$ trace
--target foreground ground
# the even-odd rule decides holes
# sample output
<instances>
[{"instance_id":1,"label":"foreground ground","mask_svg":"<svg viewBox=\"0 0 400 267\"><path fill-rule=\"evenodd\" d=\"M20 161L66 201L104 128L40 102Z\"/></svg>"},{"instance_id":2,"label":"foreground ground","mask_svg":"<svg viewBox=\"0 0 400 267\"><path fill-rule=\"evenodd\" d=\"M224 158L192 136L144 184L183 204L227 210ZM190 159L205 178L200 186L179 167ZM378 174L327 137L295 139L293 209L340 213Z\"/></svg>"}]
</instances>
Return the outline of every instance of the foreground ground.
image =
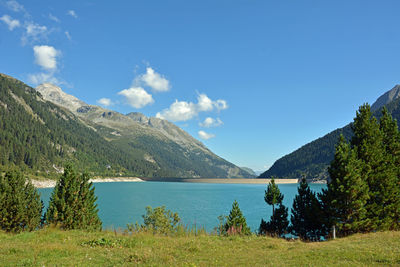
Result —
<instances>
[{"instance_id":1,"label":"foreground ground","mask_svg":"<svg viewBox=\"0 0 400 267\"><path fill-rule=\"evenodd\" d=\"M263 237L224 237L203 235L199 236L181 236L177 237L155 236L148 234L122 235L111 232L101 232L91 233L80 231L63 231L55 229L45 229L31 233L11 234L0 232L0 260L1 266L113 266L146 265L157 266L161 265L178 266L320 266L374 266L381 265L400 266L400 232L387 232L358 235L326 242L312 243L305 243L297 241L288 241Z\"/></svg>"}]
</instances>

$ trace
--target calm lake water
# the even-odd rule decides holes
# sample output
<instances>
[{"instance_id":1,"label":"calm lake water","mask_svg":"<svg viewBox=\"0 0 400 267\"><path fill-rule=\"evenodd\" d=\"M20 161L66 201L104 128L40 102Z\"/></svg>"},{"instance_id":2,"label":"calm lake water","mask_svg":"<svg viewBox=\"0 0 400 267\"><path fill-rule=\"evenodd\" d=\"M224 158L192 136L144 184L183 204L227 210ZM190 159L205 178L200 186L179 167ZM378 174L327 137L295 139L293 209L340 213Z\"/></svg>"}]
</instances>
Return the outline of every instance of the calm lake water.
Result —
<instances>
[{"instance_id":1,"label":"calm lake water","mask_svg":"<svg viewBox=\"0 0 400 267\"><path fill-rule=\"evenodd\" d=\"M262 219L269 220L273 209L264 202L264 192L267 185L253 184L217 184L166 182L117 182L113 183L94 183L98 200L99 216L103 223L103 228L108 229L126 228L127 223L143 222L142 216L145 212L145 206L155 207L164 205L169 209L179 214L184 225L202 227L211 232L218 224L218 216L222 214L228 215L234 200L237 200L251 230L256 232ZM297 194L297 184L283 184L278 186L284 195L284 204L291 209L294 196ZM53 188L39 189L46 208ZM319 192L327 185L311 184L312 190Z\"/></svg>"}]
</instances>

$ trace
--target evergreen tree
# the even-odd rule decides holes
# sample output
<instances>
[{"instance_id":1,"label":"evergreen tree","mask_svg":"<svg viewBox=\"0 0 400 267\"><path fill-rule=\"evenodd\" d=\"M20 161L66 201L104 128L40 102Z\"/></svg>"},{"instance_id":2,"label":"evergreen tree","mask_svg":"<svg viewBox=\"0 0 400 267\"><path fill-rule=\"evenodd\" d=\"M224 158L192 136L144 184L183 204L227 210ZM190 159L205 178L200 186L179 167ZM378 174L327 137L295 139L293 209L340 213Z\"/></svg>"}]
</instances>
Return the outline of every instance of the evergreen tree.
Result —
<instances>
[{"instance_id":1,"label":"evergreen tree","mask_svg":"<svg viewBox=\"0 0 400 267\"><path fill-rule=\"evenodd\" d=\"M323 190L323 199L328 202L324 206L329 210L325 210L330 219L329 226L335 225L338 230L338 235L342 236L366 230L368 226L369 222L366 216L367 211L365 206L369 197L368 192L368 187L362 176L363 162L357 158L357 154L355 150L350 148L350 146L345 140L342 135L336 148L335 156L328 170L330 177L330 182L327 190Z\"/></svg>"},{"instance_id":2,"label":"evergreen tree","mask_svg":"<svg viewBox=\"0 0 400 267\"><path fill-rule=\"evenodd\" d=\"M46 223L57 225L64 229L77 229L100 230L102 224L98 216L98 211L96 203L97 198L95 195L94 188L89 181L89 176L86 174L78 175L73 169L71 165L67 165L62 176L61 177L54 188L46 214Z\"/></svg>"},{"instance_id":3,"label":"evergreen tree","mask_svg":"<svg viewBox=\"0 0 400 267\"><path fill-rule=\"evenodd\" d=\"M272 236L281 237L286 233L287 233L289 223L288 218L288 208L286 207L281 203L279 203L279 207L275 210L275 214L271 216L270 221L266 222L262 219L260 225L259 230L259 234L265 235L268 234Z\"/></svg>"},{"instance_id":4,"label":"evergreen tree","mask_svg":"<svg viewBox=\"0 0 400 267\"><path fill-rule=\"evenodd\" d=\"M396 132L392 130L393 124L392 119L384 109L383 114L381 121L382 126L379 125L376 118L372 116L369 105L366 104L360 107L353 124L354 135L351 141L351 145L357 152L357 157L363 162L363 166L361 175L365 178L369 189L369 198L366 204L367 215L368 221L367 230L387 230L393 228L393 225L399 223L392 220L396 217L398 207L396 201L399 197L395 190L397 178L397 172L394 166L394 156L388 153L397 144L384 144L387 142L392 142L397 137L391 135Z\"/></svg>"},{"instance_id":5,"label":"evergreen tree","mask_svg":"<svg viewBox=\"0 0 400 267\"><path fill-rule=\"evenodd\" d=\"M240 209L237 201L235 200L232 205L232 208L226 222L224 227L227 234L238 234L247 235L251 234L250 228L247 225L246 220L242 213Z\"/></svg>"},{"instance_id":6,"label":"evergreen tree","mask_svg":"<svg viewBox=\"0 0 400 267\"><path fill-rule=\"evenodd\" d=\"M383 194L383 199L385 199L382 217L384 228L387 229L396 230L400 229L400 134L398 129L397 122L390 114L384 106L382 111L382 115L379 123L380 129L383 135L383 145L386 152L386 160L387 166L391 171L381 186L380 190Z\"/></svg>"},{"instance_id":7,"label":"evergreen tree","mask_svg":"<svg viewBox=\"0 0 400 267\"><path fill-rule=\"evenodd\" d=\"M37 191L30 182L27 182L21 173L14 171L9 171L4 177L0 175L0 228L6 231L14 232L18 232L26 230L31 231L39 227L41 220L43 205L40 199L40 196Z\"/></svg>"},{"instance_id":8,"label":"evergreen tree","mask_svg":"<svg viewBox=\"0 0 400 267\"><path fill-rule=\"evenodd\" d=\"M272 205L273 213L273 217L275 213L275 205L282 203L283 197L283 196L280 192L280 191L278 187L275 183L274 179L273 177L268 185L267 189L265 192L264 200L268 205Z\"/></svg>"},{"instance_id":9,"label":"evergreen tree","mask_svg":"<svg viewBox=\"0 0 400 267\"><path fill-rule=\"evenodd\" d=\"M304 240L310 240L314 241L319 240L322 234L323 225L322 220L322 212L320 203L317 198L315 193L311 190L305 178L303 178L298 188L298 193L295 197L291 211L291 223L290 230L292 234L296 235L300 238Z\"/></svg>"},{"instance_id":10,"label":"evergreen tree","mask_svg":"<svg viewBox=\"0 0 400 267\"><path fill-rule=\"evenodd\" d=\"M272 236L281 236L287 232L287 228L289 223L287 218L288 216L288 209L282 203L284 197L281 193L278 187L275 183L274 178L272 178L269 184L265 193L264 199L267 204L272 206L273 212L269 222L265 222L262 218L259 229L259 234L269 234ZM275 205L279 205L278 209L275 209Z\"/></svg>"}]
</instances>

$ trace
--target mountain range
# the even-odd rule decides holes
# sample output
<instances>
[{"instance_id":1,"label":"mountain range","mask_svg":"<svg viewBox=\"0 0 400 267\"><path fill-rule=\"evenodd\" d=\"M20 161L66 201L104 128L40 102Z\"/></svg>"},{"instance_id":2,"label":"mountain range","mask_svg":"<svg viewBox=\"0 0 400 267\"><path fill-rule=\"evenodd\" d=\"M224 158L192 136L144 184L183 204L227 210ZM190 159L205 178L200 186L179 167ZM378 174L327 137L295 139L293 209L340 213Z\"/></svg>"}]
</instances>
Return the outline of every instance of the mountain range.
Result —
<instances>
[{"instance_id":1,"label":"mountain range","mask_svg":"<svg viewBox=\"0 0 400 267\"><path fill-rule=\"evenodd\" d=\"M310 180L326 180L328 177L327 168L333 159L336 145L341 134L348 140L350 140L353 134L350 123L344 127L337 129L329 133L324 136L304 145L298 149L289 154L284 156L276 161L270 168L258 177L263 178L276 177L281 178L297 178L304 177ZM375 117L379 118L381 114L381 109L385 106L392 115L397 121L400 121L400 85L396 85L390 90L385 93L381 96L372 104L371 109Z\"/></svg>"},{"instance_id":2,"label":"mountain range","mask_svg":"<svg viewBox=\"0 0 400 267\"><path fill-rule=\"evenodd\" d=\"M4 74L0 74L0 167L5 168L14 166L39 176L49 176L60 171L65 162L71 161L81 169L85 169L95 175L107 176L118 175L131 175L143 177L237 178L253 177L248 171L240 168L216 155L203 144L169 121L157 118L148 117L141 113L133 112L125 115L102 107L88 104L73 96L66 93L59 87L49 83L43 84L34 89L24 83Z\"/></svg>"}]
</instances>

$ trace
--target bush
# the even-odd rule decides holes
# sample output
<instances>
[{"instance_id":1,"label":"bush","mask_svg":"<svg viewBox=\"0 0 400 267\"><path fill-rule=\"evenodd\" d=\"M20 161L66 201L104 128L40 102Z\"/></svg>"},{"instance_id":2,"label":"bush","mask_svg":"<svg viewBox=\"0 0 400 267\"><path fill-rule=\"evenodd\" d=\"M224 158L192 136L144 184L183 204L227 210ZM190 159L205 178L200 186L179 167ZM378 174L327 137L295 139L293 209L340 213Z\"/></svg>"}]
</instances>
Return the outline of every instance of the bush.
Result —
<instances>
[{"instance_id":1,"label":"bush","mask_svg":"<svg viewBox=\"0 0 400 267\"><path fill-rule=\"evenodd\" d=\"M43 207L43 203L40 199L40 195L31 183L25 179L21 173L14 171L6 173L4 177L0 175L0 228L9 232L20 232L26 230L31 231L37 229L41 222L41 216Z\"/></svg>"},{"instance_id":2,"label":"bush","mask_svg":"<svg viewBox=\"0 0 400 267\"><path fill-rule=\"evenodd\" d=\"M142 216L144 220L144 224L140 225L136 222L135 224L127 224L128 231L132 232L149 231L154 233L163 234L167 234L176 233L179 229L179 225L180 219L178 213L174 213L170 210L166 210L166 206L157 207L153 209L151 206L146 206L146 214Z\"/></svg>"}]
</instances>

